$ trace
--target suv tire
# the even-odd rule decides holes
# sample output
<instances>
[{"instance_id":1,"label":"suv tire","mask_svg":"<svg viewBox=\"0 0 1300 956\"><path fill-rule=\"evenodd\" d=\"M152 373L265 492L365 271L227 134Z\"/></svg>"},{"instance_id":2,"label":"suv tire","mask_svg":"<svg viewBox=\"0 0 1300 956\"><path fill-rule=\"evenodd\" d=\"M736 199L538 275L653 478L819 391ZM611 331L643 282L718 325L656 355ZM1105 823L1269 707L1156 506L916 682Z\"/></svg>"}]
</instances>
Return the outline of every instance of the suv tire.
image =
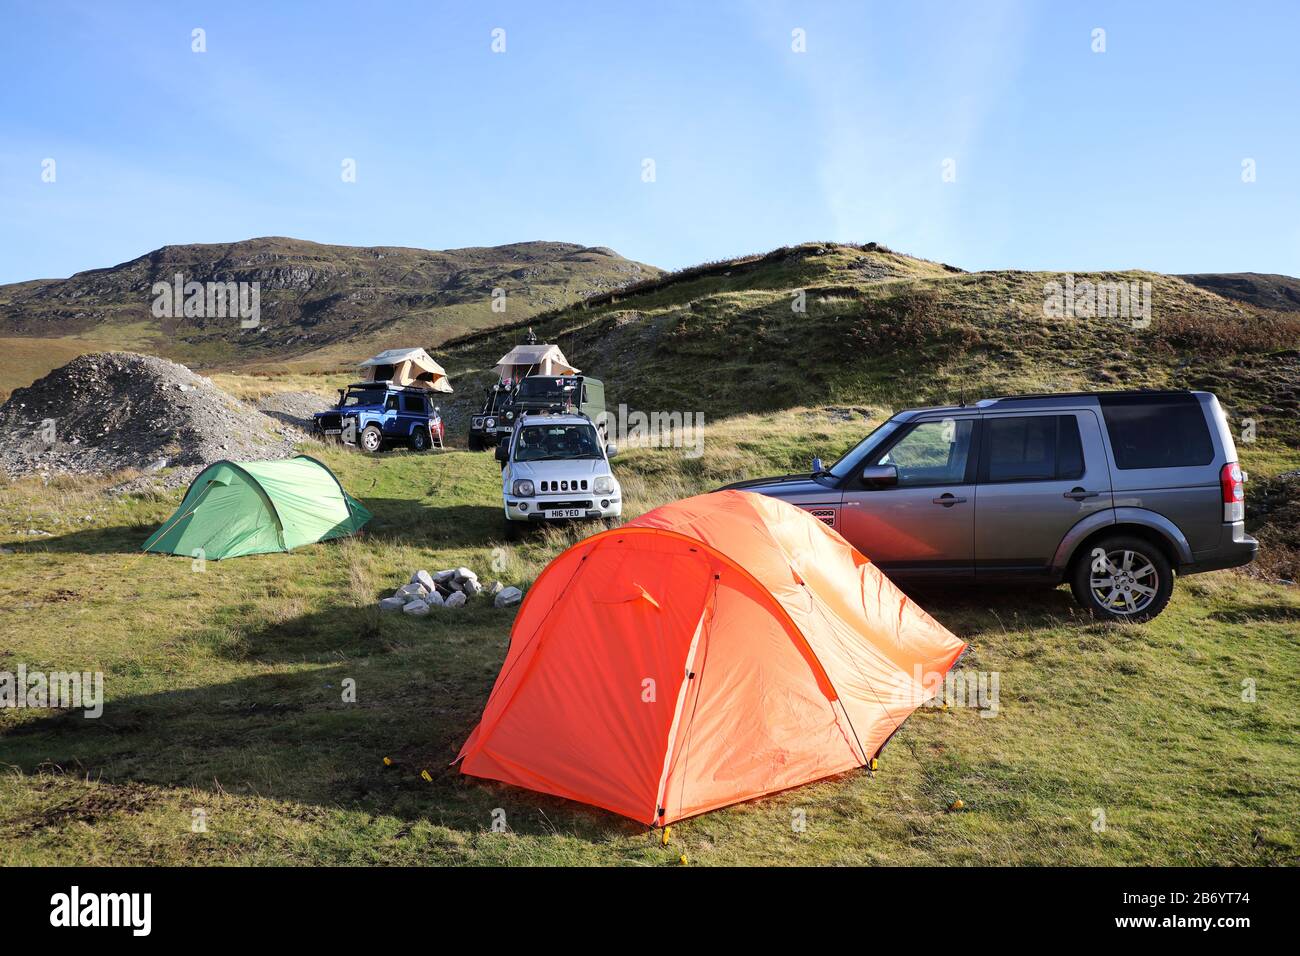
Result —
<instances>
[{"instance_id":1,"label":"suv tire","mask_svg":"<svg viewBox=\"0 0 1300 956\"><path fill-rule=\"evenodd\" d=\"M361 432L359 444L362 450L366 452L372 453L381 451L383 446L383 435L381 429L374 425L367 425Z\"/></svg>"},{"instance_id":2,"label":"suv tire","mask_svg":"<svg viewBox=\"0 0 1300 956\"><path fill-rule=\"evenodd\" d=\"M1173 572L1169 562L1159 547L1142 538L1116 534L1099 540L1076 558L1070 584L1076 601L1096 617L1106 620L1140 622L1149 620L1161 613L1170 600L1173 587ZM1104 553L1106 564L1094 570Z\"/></svg>"},{"instance_id":3,"label":"suv tire","mask_svg":"<svg viewBox=\"0 0 1300 956\"><path fill-rule=\"evenodd\" d=\"M427 426L417 426L411 433L409 442L412 449L416 452L423 452L428 450L431 445L431 438Z\"/></svg>"}]
</instances>

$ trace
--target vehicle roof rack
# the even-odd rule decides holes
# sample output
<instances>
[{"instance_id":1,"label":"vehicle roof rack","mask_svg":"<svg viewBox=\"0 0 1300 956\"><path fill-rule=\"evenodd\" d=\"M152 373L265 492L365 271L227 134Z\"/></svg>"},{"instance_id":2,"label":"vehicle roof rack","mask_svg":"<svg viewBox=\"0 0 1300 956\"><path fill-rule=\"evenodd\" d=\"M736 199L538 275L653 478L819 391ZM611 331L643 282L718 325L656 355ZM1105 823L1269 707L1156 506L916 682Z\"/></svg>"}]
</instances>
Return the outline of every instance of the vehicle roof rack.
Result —
<instances>
[{"instance_id":1,"label":"vehicle roof rack","mask_svg":"<svg viewBox=\"0 0 1300 956\"><path fill-rule=\"evenodd\" d=\"M1027 393L1002 396L981 400L978 404L984 406L1005 402L1078 398L1103 398L1185 396L1192 394L1190 389L1129 389L1125 390L1104 390L1046 393Z\"/></svg>"}]
</instances>

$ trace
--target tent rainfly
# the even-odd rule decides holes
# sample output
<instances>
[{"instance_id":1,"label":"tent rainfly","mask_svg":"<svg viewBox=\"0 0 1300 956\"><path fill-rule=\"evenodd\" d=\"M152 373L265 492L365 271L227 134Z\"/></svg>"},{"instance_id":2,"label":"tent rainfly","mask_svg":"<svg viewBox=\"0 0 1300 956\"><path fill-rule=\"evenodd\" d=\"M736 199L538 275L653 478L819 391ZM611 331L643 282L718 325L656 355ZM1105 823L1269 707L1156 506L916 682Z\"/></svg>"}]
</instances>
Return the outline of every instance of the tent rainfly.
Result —
<instances>
[{"instance_id":1,"label":"tent rainfly","mask_svg":"<svg viewBox=\"0 0 1300 956\"><path fill-rule=\"evenodd\" d=\"M202 557L214 560L252 554L291 551L298 546L350 535L360 530L373 515L345 491L332 472L316 459L301 455L288 460L239 463L223 460L206 467L192 482L178 510L142 546L143 551Z\"/></svg>"},{"instance_id":2,"label":"tent rainfly","mask_svg":"<svg viewBox=\"0 0 1300 956\"><path fill-rule=\"evenodd\" d=\"M570 365L557 345L538 344L517 346L499 360L496 369L500 380L516 382L521 378L531 375L576 375L580 370Z\"/></svg>"},{"instance_id":3,"label":"tent rainfly","mask_svg":"<svg viewBox=\"0 0 1300 956\"><path fill-rule=\"evenodd\" d=\"M445 370L421 348L395 349L384 351L360 364L361 370L368 370L368 381L390 381L395 385L407 387L422 387L433 391L449 393L453 391Z\"/></svg>"},{"instance_id":4,"label":"tent rainfly","mask_svg":"<svg viewBox=\"0 0 1300 956\"><path fill-rule=\"evenodd\" d=\"M625 525L582 540L552 561L537 578L518 612L505 661L478 724L460 751L461 772L596 805L653 827L867 765L914 709L938 693L945 675L967 646L917 606L839 534L800 508L770 497L733 490L698 496L658 508Z\"/></svg>"}]
</instances>

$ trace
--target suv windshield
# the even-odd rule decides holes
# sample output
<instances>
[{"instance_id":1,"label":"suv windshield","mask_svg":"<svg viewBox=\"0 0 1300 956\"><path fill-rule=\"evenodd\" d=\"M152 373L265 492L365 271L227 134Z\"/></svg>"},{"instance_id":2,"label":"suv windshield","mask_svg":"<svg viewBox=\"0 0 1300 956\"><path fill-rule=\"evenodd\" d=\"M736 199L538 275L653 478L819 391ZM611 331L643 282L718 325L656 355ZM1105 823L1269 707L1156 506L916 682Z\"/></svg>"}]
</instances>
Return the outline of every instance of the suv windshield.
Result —
<instances>
[{"instance_id":1,"label":"suv windshield","mask_svg":"<svg viewBox=\"0 0 1300 956\"><path fill-rule=\"evenodd\" d=\"M382 388L374 389L349 389L342 407L370 406L383 404L386 390Z\"/></svg>"},{"instance_id":2,"label":"suv windshield","mask_svg":"<svg viewBox=\"0 0 1300 956\"><path fill-rule=\"evenodd\" d=\"M898 423L888 419L846 453L828 469L828 473L840 481L851 475L863 465L868 455L898 428Z\"/></svg>"},{"instance_id":3,"label":"suv windshield","mask_svg":"<svg viewBox=\"0 0 1300 956\"><path fill-rule=\"evenodd\" d=\"M551 377L528 377L523 380L519 386L517 396L522 399L543 400L554 402L562 402L567 400L574 394L575 382L570 379Z\"/></svg>"},{"instance_id":4,"label":"suv windshield","mask_svg":"<svg viewBox=\"0 0 1300 956\"><path fill-rule=\"evenodd\" d=\"M515 445L515 460L522 462L550 460L599 459L603 457L594 426L587 424L537 424L522 427Z\"/></svg>"}]
</instances>

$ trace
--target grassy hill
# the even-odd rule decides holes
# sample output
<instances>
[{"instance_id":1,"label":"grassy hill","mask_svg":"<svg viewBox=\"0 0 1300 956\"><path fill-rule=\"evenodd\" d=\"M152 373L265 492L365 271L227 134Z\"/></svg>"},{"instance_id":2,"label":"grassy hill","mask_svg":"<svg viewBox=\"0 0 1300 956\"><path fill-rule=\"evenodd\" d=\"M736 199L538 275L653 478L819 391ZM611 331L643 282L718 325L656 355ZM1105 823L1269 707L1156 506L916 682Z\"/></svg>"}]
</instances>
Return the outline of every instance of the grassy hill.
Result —
<instances>
[{"instance_id":1,"label":"grassy hill","mask_svg":"<svg viewBox=\"0 0 1300 956\"><path fill-rule=\"evenodd\" d=\"M81 272L67 279L29 281L0 287L0 336L49 343L50 355L61 357L70 349L132 348L203 367L239 365L298 357L308 368L353 361L385 348L416 344L434 347L446 338L505 321L516 321L585 296L659 274L656 268L627 260L608 249L553 242L527 242L500 246L437 251L406 248L332 246L277 236L224 244L166 246L118 266ZM237 318L154 318L152 284L171 281L178 272L188 282L257 282L261 290L261 322L257 329L241 329ZM25 385L59 364L12 359L0 361L0 389ZM498 288L505 290L505 313L492 311L492 292Z\"/></svg>"},{"instance_id":2,"label":"grassy hill","mask_svg":"<svg viewBox=\"0 0 1300 956\"><path fill-rule=\"evenodd\" d=\"M1266 310L1221 296L1173 276L1144 272L1077 274L1074 281L1151 283L1151 320L1144 328L1121 319L1048 317L1044 309L1044 286L1063 275L1015 271L969 273L874 246L807 244L676 273L535 317L530 323L544 341L558 342L572 361L606 382L610 397L640 409L703 410L710 418L810 404L872 402L894 406L949 403L1014 392L1093 388L1202 387L1214 389L1234 414L1259 418L1261 438L1298 444L1297 413L1300 409L1300 313ZM488 330L446 342L439 354L455 381L482 374L521 334L518 326ZM792 308L802 292L803 312Z\"/></svg>"},{"instance_id":3,"label":"grassy hill","mask_svg":"<svg viewBox=\"0 0 1300 956\"><path fill-rule=\"evenodd\" d=\"M1231 299L1236 299L1263 308L1287 311L1300 311L1300 279L1284 275L1253 273L1204 273L1181 275L1186 281Z\"/></svg>"}]
</instances>

